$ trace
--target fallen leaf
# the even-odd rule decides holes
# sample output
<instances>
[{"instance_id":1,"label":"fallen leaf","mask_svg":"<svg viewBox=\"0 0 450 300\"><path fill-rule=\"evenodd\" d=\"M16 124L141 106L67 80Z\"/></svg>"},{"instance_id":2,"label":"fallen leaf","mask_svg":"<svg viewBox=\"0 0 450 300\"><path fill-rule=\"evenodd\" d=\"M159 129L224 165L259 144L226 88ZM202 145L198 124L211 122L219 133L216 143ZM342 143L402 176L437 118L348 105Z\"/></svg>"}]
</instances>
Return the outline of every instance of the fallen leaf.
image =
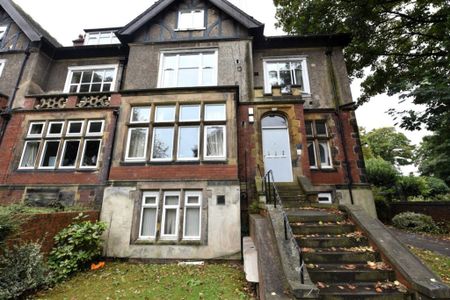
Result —
<instances>
[{"instance_id":1,"label":"fallen leaf","mask_svg":"<svg viewBox=\"0 0 450 300\"><path fill-rule=\"evenodd\" d=\"M317 282L318 289L319 288L321 288L322 289L326 287L324 283L320 282Z\"/></svg>"},{"instance_id":2,"label":"fallen leaf","mask_svg":"<svg viewBox=\"0 0 450 300\"><path fill-rule=\"evenodd\" d=\"M338 286L339 289L343 290L346 289L342 286Z\"/></svg>"},{"instance_id":3,"label":"fallen leaf","mask_svg":"<svg viewBox=\"0 0 450 300\"><path fill-rule=\"evenodd\" d=\"M378 293L382 293L384 291L380 288L378 287L374 290Z\"/></svg>"}]
</instances>

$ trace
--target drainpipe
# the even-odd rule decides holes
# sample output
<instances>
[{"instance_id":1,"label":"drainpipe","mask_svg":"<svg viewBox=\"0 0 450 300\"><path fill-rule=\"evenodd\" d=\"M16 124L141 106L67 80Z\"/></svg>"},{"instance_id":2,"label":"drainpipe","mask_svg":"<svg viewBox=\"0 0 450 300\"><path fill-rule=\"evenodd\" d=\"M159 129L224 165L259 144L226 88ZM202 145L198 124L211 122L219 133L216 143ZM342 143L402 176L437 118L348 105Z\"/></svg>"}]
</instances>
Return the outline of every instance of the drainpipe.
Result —
<instances>
[{"instance_id":1,"label":"drainpipe","mask_svg":"<svg viewBox=\"0 0 450 300\"><path fill-rule=\"evenodd\" d=\"M25 56L21 66L19 74L14 88L13 93L9 99L8 100L7 108L6 109L3 113L3 123L2 130L0 133L0 144L1 146L2 142L6 128L11 118L11 109L15 99L18 89L19 91L19 86L23 76L27 62L30 56L29 45L25 51Z\"/></svg>"},{"instance_id":2,"label":"drainpipe","mask_svg":"<svg viewBox=\"0 0 450 300\"><path fill-rule=\"evenodd\" d=\"M347 150L345 144L345 135L340 114L341 113L340 106L340 101L337 89L337 85L332 58L333 47L328 47L326 51L327 61L329 69L329 73L332 87L333 99L335 106L335 115L337 119L339 133L343 150L346 167L346 171L348 180L348 189L350 197L351 203L353 206L354 202L352 188L353 190L353 180L351 172L351 166L349 162Z\"/></svg>"}]
</instances>

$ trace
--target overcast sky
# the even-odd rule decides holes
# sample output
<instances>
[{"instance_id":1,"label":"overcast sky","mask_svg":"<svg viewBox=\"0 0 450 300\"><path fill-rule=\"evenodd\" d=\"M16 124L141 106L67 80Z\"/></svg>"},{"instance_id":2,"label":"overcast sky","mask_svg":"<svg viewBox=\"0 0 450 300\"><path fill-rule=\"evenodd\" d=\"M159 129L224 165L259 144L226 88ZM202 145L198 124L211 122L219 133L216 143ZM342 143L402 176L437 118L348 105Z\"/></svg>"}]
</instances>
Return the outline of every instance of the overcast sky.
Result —
<instances>
[{"instance_id":1,"label":"overcast sky","mask_svg":"<svg viewBox=\"0 0 450 300\"><path fill-rule=\"evenodd\" d=\"M74 1L60 0L13 0L17 3L63 45L69 46L78 35L83 33L83 29L106 27L117 27L124 26L156 1L152 0L78 0ZM386 112L389 108L409 109L413 106L409 103L398 104L398 98L382 95L376 97L369 103L359 108L357 112L359 125L369 130L376 128L388 126L394 126L394 120ZM275 28L275 8L272 0L228 0L261 22L265 23L265 35L282 35L283 31ZM399 130L405 133L414 144L419 144L425 132L410 132ZM359 80L352 83L352 90L355 101L360 93ZM413 169L406 168L406 172Z\"/></svg>"}]
</instances>

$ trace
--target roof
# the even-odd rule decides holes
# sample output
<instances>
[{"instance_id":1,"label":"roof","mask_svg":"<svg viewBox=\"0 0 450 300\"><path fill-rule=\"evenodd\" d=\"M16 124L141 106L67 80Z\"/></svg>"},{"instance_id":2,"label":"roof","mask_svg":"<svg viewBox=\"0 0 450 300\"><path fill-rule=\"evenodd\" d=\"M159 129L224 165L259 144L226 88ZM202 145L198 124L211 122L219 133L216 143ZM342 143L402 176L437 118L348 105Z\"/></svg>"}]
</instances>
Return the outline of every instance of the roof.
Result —
<instances>
[{"instance_id":1,"label":"roof","mask_svg":"<svg viewBox=\"0 0 450 300\"><path fill-rule=\"evenodd\" d=\"M131 35L134 33L145 24L155 17L165 9L175 2L177 0L160 0L155 3L149 8L129 23L118 32L118 34L123 36L127 35ZM225 0L207 0L240 23L246 28L251 29L264 28L264 24L258 21L246 13L229 2Z\"/></svg>"},{"instance_id":2,"label":"roof","mask_svg":"<svg viewBox=\"0 0 450 300\"><path fill-rule=\"evenodd\" d=\"M10 0L0 0L0 6L4 9L17 25L25 34L32 42L39 42L44 40L51 44L52 46L57 47L61 47L61 44L54 38L44 29L30 16L17 4Z\"/></svg>"}]
</instances>

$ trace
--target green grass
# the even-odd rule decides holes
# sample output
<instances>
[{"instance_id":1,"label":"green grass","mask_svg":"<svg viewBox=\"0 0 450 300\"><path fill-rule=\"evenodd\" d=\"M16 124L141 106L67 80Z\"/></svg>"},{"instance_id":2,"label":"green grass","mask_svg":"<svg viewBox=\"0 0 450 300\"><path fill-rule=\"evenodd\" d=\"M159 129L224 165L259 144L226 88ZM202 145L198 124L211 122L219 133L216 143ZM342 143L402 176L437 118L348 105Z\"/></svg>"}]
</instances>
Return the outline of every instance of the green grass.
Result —
<instances>
[{"instance_id":1,"label":"green grass","mask_svg":"<svg viewBox=\"0 0 450 300\"><path fill-rule=\"evenodd\" d=\"M203 266L181 266L174 264L157 265L153 264L135 264L112 262L107 262L106 267L100 270L82 273L48 291L39 293L36 299L66 299L70 300L85 299L201 299L228 299L232 300L241 299L253 299L249 293L241 266L225 264L207 264Z\"/></svg>"},{"instance_id":2,"label":"green grass","mask_svg":"<svg viewBox=\"0 0 450 300\"><path fill-rule=\"evenodd\" d=\"M425 264L437 274L441 277L442 281L450 285L450 257L438 254L434 252L427 250L411 247L410 248L413 253L419 257Z\"/></svg>"},{"instance_id":3,"label":"green grass","mask_svg":"<svg viewBox=\"0 0 450 300\"><path fill-rule=\"evenodd\" d=\"M4 206L0 206L0 213L7 213L30 214L43 214L57 212L80 212L90 210L83 207L77 206L68 207L63 211L56 208L46 207L33 207L21 204L11 204L13 205Z\"/></svg>"}]
</instances>

